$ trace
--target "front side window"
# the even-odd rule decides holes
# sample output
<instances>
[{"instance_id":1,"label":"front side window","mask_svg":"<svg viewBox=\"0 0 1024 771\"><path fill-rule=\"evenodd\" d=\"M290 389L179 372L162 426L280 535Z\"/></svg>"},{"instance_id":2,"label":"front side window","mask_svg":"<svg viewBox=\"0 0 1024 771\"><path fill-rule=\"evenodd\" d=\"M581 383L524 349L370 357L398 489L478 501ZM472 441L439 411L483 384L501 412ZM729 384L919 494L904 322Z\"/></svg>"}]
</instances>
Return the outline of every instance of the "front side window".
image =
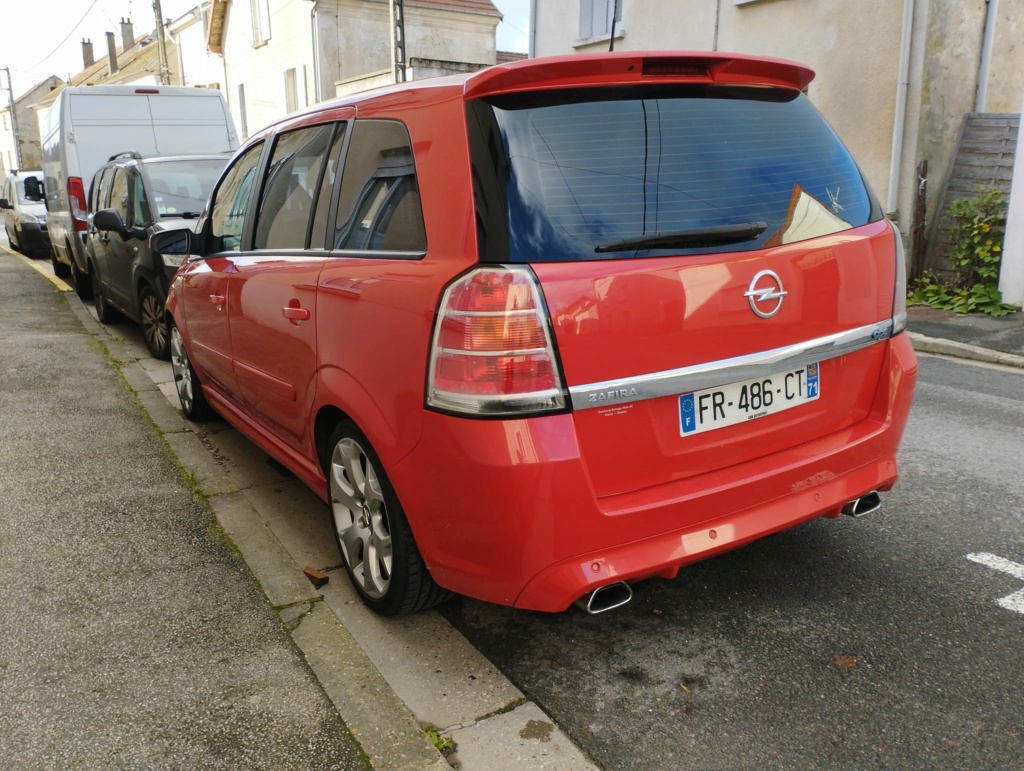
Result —
<instances>
[{"instance_id":1,"label":"front side window","mask_svg":"<svg viewBox=\"0 0 1024 771\"><path fill-rule=\"evenodd\" d=\"M107 208L107 193L109 190L110 179L112 174L112 168L104 168L95 175L90 191L90 200L89 207L91 211L97 211L101 209Z\"/></svg>"},{"instance_id":2,"label":"front side window","mask_svg":"<svg viewBox=\"0 0 1024 771\"><path fill-rule=\"evenodd\" d=\"M346 158L342 181L333 248L347 250L421 252L426 251L426 236L411 144L408 132L404 125L395 121L366 120L355 122L350 149Z\"/></svg>"},{"instance_id":3,"label":"front side window","mask_svg":"<svg viewBox=\"0 0 1024 771\"><path fill-rule=\"evenodd\" d=\"M468 104L482 258L486 260L522 262L576 260L760 249L843 231L880 218L882 214L849 153L807 99L796 92L779 89L667 85L661 86L509 95Z\"/></svg>"},{"instance_id":4,"label":"front side window","mask_svg":"<svg viewBox=\"0 0 1024 771\"><path fill-rule=\"evenodd\" d=\"M226 172L213 197L210 213L210 231L211 239L209 252L240 251L245 219L256 173L263 147L261 142L247 150Z\"/></svg>"},{"instance_id":5,"label":"front side window","mask_svg":"<svg viewBox=\"0 0 1024 771\"><path fill-rule=\"evenodd\" d=\"M148 227L152 222L152 217L150 213L150 206L141 174L136 172L131 174L131 183L132 219L131 223L134 227L141 228Z\"/></svg>"},{"instance_id":6,"label":"front side window","mask_svg":"<svg viewBox=\"0 0 1024 771\"><path fill-rule=\"evenodd\" d=\"M334 130L334 123L297 130L282 134L277 138L264 183L259 210L254 245L254 249L302 249L306 247L311 215Z\"/></svg>"},{"instance_id":7,"label":"front side window","mask_svg":"<svg viewBox=\"0 0 1024 771\"><path fill-rule=\"evenodd\" d=\"M110 200L109 207L115 211L120 215L123 222L129 222L129 192L128 177L126 171L123 167L115 167L110 189Z\"/></svg>"}]
</instances>

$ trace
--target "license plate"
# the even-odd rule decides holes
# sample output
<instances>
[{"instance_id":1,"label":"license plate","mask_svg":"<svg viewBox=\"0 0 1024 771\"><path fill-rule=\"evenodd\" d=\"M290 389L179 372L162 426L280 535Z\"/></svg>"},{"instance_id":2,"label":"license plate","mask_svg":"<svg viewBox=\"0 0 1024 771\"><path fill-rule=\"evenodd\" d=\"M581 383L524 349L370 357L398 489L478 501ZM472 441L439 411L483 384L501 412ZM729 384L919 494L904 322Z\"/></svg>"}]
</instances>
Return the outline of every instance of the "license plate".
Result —
<instances>
[{"instance_id":1,"label":"license plate","mask_svg":"<svg viewBox=\"0 0 1024 771\"><path fill-rule=\"evenodd\" d=\"M819 367L817 363L769 376L683 394L679 398L680 432L684 436L733 425L790 409L818 399L820 394Z\"/></svg>"}]
</instances>

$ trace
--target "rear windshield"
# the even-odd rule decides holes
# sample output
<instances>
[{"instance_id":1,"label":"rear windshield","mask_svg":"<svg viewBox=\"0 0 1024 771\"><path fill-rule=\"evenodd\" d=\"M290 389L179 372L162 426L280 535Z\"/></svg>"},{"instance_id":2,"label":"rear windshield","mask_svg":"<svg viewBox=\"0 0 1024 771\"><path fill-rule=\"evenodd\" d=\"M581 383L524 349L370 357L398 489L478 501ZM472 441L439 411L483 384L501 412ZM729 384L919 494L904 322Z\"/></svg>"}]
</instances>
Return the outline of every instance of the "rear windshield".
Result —
<instances>
[{"instance_id":1,"label":"rear windshield","mask_svg":"<svg viewBox=\"0 0 1024 771\"><path fill-rule=\"evenodd\" d=\"M159 217L179 217L184 213L195 214L202 212L212 189L227 163L228 157L222 159L182 159L162 161L152 161L145 164L149 178L154 207Z\"/></svg>"},{"instance_id":2,"label":"rear windshield","mask_svg":"<svg viewBox=\"0 0 1024 771\"><path fill-rule=\"evenodd\" d=\"M663 86L558 92L532 92L473 101L467 105L481 255L483 261L514 262L560 261L761 249L842 231L881 218L880 210L849 153L808 100L796 92L773 89L699 86Z\"/></svg>"}]
</instances>

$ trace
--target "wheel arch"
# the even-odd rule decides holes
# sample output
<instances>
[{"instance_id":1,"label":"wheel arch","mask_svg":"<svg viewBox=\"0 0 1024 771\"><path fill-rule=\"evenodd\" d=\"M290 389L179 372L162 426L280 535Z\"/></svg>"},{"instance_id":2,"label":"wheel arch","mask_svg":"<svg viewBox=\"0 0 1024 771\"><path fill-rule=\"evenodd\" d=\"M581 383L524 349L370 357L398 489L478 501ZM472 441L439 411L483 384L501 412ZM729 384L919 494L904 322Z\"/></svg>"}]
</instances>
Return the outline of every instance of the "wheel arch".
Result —
<instances>
[{"instance_id":1,"label":"wheel arch","mask_svg":"<svg viewBox=\"0 0 1024 771\"><path fill-rule=\"evenodd\" d=\"M418 434L413 438L396 431L370 394L347 372L337 367L324 367L320 373L317 398L313 411L312 432L317 459L322 470L324 466L330 434L340 420L349 420L365 435L387 471L408 454L418 441Z\"/></svg>"}]
</instances>

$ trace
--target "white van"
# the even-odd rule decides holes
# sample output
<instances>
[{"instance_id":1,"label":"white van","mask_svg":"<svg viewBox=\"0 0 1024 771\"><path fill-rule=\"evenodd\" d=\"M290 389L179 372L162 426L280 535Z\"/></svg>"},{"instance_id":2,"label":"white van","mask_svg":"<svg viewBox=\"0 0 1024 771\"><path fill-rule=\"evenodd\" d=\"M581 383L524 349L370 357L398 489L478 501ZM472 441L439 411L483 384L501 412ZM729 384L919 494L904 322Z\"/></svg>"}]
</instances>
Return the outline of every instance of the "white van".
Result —
<instances>
[{"instance_id":1,"label":"white van","mask_svg":"<svg viewBox=\"0 0 1024 771\"><path fill-rule=\"evenodd\" d=\"M51 256L56 274L62 277L73 276L80 294L87 294L89 282L82 279L87 270L83 240L88 226L86 204L89 185L96 171L115 154L131 151L143 156L230 152L238 148L238 137L221 91L183 87L161 86L108 85L67 87L63 90L48 111L40 116L48 230L52 246Z\"/></svg>"}]
</instances>

